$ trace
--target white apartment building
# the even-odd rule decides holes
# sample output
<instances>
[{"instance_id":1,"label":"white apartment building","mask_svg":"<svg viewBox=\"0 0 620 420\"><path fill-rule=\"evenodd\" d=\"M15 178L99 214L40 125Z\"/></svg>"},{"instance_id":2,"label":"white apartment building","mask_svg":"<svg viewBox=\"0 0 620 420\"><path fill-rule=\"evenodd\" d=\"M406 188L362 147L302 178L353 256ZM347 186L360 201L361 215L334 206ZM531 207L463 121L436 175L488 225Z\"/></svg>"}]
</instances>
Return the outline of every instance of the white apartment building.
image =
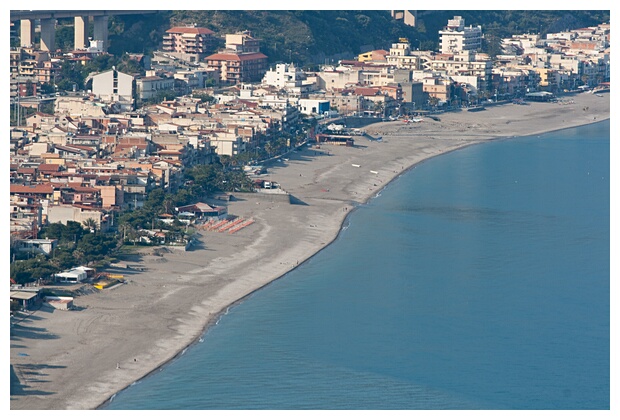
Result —
<instances>
[{"instance_id":1,"label":"white apartment building","mask_svg":"<svg viewBox=\"0 0 620 420\"><path fill-rule=\"evenodd\" d=\"M398 68L407 68L412 70L416 70L420 68L420 59L417 55L412 55L409 41L405 38L400 38L398 43L392 44L389 53L386 57L387 63Z\"/></svg>"},{"instance_id":2,"label":"white apartment building","mask_svg":"<svg viewBox=\"0 0 620 420\"><path fill-rule=\"evenodd\" d=\"M162 78L158 76L145 76L147 77L137 78L136 83L139 98L143 100L152 98L156 96L158 92L168 90L174 90L174 79L170 78Z\"/></svg>"},{"instance_id":3,"label":"white apartment building","mask_svg":"<svg viewBox=\"0 0 620 420\"><path fill-rule=\"evenodd\" d=\"M262 80L263 85L273 86L279 89L301 87L304 80L306 79L305 74L302 70L296 67L293 64L282 63L276 64L275 68L270 68L265 74Z\"/></svg>"},{"instance_id":4,"label":"white apartment building","mask_svg":"<svg viewBox=\"0 0 620 420\"><path fill-rule=\"evenodd\" d=\"M458 82L457 77L463 80L481 90L488 90L490 86L493 64L491 60L479 60L472 51L464 51L453 55L447 55L439 56L430 63L432 71L441 73L452 78Z\"/></svg>"},{"instance_id":5,"label":"white apartment building","mask_svg":"<svg viewBox=\"0 0 620 420\"><path fill-rule=\"evenodd\" d=\"M508 54L512 53L529 54L536 51L538 48L538 44L540 40L540 34L521 34L519 35L514 35L510 38L502 39L501 44L501 48Z\"/></svg>"},{"instance_id":6,"label":"white apartment building","mask_svg":"<svg viewBox=\"0 0 620 420\"><path fill-rule=\"evenodd\" d=\"M325 99L300 99L298 107L301 113L305 115L313 115L319 114L321 115L330 110L330 101Z\"/></svg>"},{"instance_id":7,"label":"white apartment building","mask_svg":"<svg viewBox=\"0 0 620 420\"><path fill-rule=\"evenodd\" d=\"M86 101L79 97L58 97L55 102L55 109L54 111L56 115L67 115L73 118L86 117L104 117L106 114L103 107L98 105L92 101Z\"/></svg>"},{"instance_id":8,"label":"white apartment building","mask_svg":"<svg viewBox=\"0 0 620 420\"><path fill-rule=\"evenodd\" d=\"M133 86L134 76L120 72L113 68L112 70L106 71L93 76L92 79L92 93L104 102L111 103L116 103L120 104L122 110L133 110L133 96L134 90Z\"/></svg>"},{"instance_id":9,"label":"white apartment building","mask_svg":"<svg viewBox=\"0 0 620 420\"><path fill-rule=\"evenodd\" d=\"M360 76L361 70L354 68L342 68L335 69L331 67L326 67L325 69L317 73L317 88L327 91L340 90L347 88L347 87L356 85L360 83Z\"/></svg>"},{"instance_id":10,"label":"white apartment building","mask_svg":"<svg viewBox=\"0 0 620 420\"><path fill-rule=\"evenodd\" d=\"M209 141L214 150L217 155L233 156L243 152L246 150L246 143L244 143L242 137L237 134L235 130L231 130L229 131L216 131L209 133L205 136Z\"/></svg>"},{"instance_id":11,"label":"white apartment building","mask_svg":"<svg viewBox=\"0 0 620 420\"><path fill-rule=\"evenodd\" d=\"M465 20L460 16L455 16L454 19L450 19L447 26L442 30L439 31L441 52L442 54L454 53L467 50L478 50L481 48L482 30L480 25L474 27L470 26L465 28Z\"/></svg>"}]
</instances>

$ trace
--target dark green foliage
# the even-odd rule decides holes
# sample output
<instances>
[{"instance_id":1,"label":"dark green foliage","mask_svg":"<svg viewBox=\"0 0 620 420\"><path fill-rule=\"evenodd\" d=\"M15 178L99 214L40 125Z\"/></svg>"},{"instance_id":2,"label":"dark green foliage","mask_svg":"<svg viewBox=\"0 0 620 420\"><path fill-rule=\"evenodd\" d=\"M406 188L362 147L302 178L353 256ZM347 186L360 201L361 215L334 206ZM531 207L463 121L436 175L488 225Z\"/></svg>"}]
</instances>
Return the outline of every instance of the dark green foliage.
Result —
<instances>
[{"instance_id":1,"label":"dark green foliage","mask_svg":"<svg viewBox=\"0 0 620 420\"><path fill-rule=\"evenodd\" d=\"M57 239L61 243L67 242L76 243L88 232L80 223L72 221L68 221L66 225L59 222L57 223L52 223L44 227L41 231L39 235L40 238L53 239Z\"/></svg>"},{"instance_id":2,"label":"dark green foliage","mask_svg":"<svg viewBox=\"0 0 620 420\"><path fill-rule=\"evenodd\" d=\"M73 24L69 25L58 25L58 26L55 32L55 47L64 51L68 51L73 50L74 46L74 29Z\"/></svg>"},{"instance_id":3,"label":"dark green foliage","mask_svg":"<svg viewBox=\"0 0 620 420\"><path fill-rule=\"evenodd\" d=\"M175 25L193 24L213 30L217 37L243 30L250 30L254 36L262 40L261 51L268 56L270 62L286 61L306 65L342 58L351 58L360 53L375 49L387 49L401 37L408 38L414 48L437 51L439 43L438 31L446 25L448 20L457 15L464 17L466 25L481 25L486 38L483 50L493 55L498 49L500 39L514 34L539 32L543 34L599 24L610 20L610 11L570 10L459 10L418 11L417 27L406 26L403 22L392 19L389 10L368 10L364 11L348 10L194 10L190 11L158 11L141 15L115 15L110 18L109 30L110 54L119 57L128 52L139 53L149 53L160 48L163 36L166 30ZM72 45L73 29L69 21L57 29L57 45L64 50ZM222 40L217 47L224 47Z\"/></svg>"},{"instance_id":4,"label":"dark green foliage","mask_svg":"<svg viewBox=\"0 0 620 420\"><path fill-rule=\"evenodd\" d=\"M117 242L113 235L108 235L96 233L88 233L81 240L76 247L74 254L78 259L80 264L85 264L102 259L113 251L116 247Z\"/></svg>"},{"instance_id":5,"label":"dark green foliage","mask_svg":"<svg viewBox=\"0 0 620 420\"><path fill-rule=\"evenodd\" d=\"M170 17L170 12L164 11L160 11L156 13L149 13L142 15L116 15L110 18L110 23L109 36L110 46L108 52L113 55L120 56L128 52L135 53L149 53L157 49L162 40L162 36L169 27Z\"/></svg>"},{"instance_id":6,"label":"dark green foliage","mask_svg":"<svg viewBox=\"0 0 620 420\"><path fill-rule=\"evenodd\" d=\"M39 111L46 114L53 115L54 113L54 103L49 101L47 102L41 103L39 107Z\"/></svg>"},{"instance_id":7,"label":"dark green foliage","mask_svg":"<svg viewBox=\"0 0 620 420\"><path fill-rule=\"evenodd\" d=\"M11 278L21 284L37 280L48 278L53 274L63 270L101 260L110 255L117 249L117 239L113 233L90 233L77 222L69 221L66 226L61 223L53 223L43 228L41 232L40 238L58 239L59 243L50 256L39 254L34 256L24 255L26 259L13 261L10 266Z\"/></svg>"},{"instance_id":8,"label":"dark green foliage","mask_svg":"<svg viewBox=\"0 0 620 420\"><path fill-rule=\"evenodd\" d=\"M575 11L561 10L526 11L512 10L460 10L418 11L417 26L411 27L391 18L389 10L267 10L195 10L190 11L161 11L153 14L116 16L110 19L110 52L119 56L126 52L149 52L159 48L165 31L173 26L193 23L211 29L219 36L243 30L250 30L254 36L262 40L261 51L268 56L270 62L287 61L307 65L324 62L331 59L349 58L372 49L387 49L401 37L408 38L414 48L437 50L439 43L438 31L446 25L448 20L457 15L464 17L466 25L481 25L486 38L484 51L493 54L498 50L499 39L518 33L537 32L548 33L609 22L611 12L584 10Z\"/></svg>"},{"instance_id":9,"label":"dark green foliage","mask_svg":"<svg viewBox=\"0 0 620 420\"><path fill-rule=\"evenodd\" d=\"M193 93L192 96L194 98L200 99L202 103L210 103L214 101L214 97L210 95L206 94L199 94Z\"/></svg>"},{"instance_id":10,"label":"dark green foliage","mask_svg":"<svg viewBox=\"0 0 620 420\"><path fill-rule=\"evenodd\" d=\"M162 101L175 99L174 98L178 95L175 91L171 90L164 90L160 91L157 91L155 95L151 98L145 99L141 101L141 105L152 104L157 104L162 102Z\"/></svg>"}]
</instances>

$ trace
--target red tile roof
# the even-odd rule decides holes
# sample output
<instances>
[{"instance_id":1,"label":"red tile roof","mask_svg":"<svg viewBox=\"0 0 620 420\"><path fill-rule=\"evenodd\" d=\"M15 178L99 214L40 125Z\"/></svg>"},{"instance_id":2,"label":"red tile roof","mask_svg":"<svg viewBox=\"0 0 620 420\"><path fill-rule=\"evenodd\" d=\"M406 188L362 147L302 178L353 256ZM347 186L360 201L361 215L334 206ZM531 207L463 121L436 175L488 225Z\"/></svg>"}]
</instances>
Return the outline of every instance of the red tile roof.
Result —
<instances>
[{"instance_id":1,"label":"red tile roof","mask_svg":"<svg viewBox=\"0 0 620 420\"><path fill-rule=\"evenodd\" d=\"M174 27L166 31L166 33L179 33L200 34L214 34L214 32L213 31L206 28L198 27Z\"/></svg>"},{"instance_id":2,"label":"red tile roof","mask_svg":"<svg viewBox=\"0 0 620 420\"><path fill-rule=\"evenodd\" d=\"M231 53L219 53L209 56L204 60L217 60L222 61L226 60L231 61L243 61L267 58L267 56L262 53L258 52L258 53L241 54Z\"/></svg>"},{"instance_id":3,"label":"red tile roof","mask_svg":"<svg viewBox=\"0 0 620 420\"><path fill-rule=\"evenodd\" d=\"M56 172L60 170L60 166L62 165L56 164L40 164L38 167L39 172Z\"/></svg>"},{"instance_id":4,"label":"red tile roof","mask_svg":"<svg viewBox=\"0 0 620 420\"><path fill-rule=\"evenodd\" d=\"M49 184L38 184L36 185L10 185L10 193L13 194L53 194L54 188Z\"/></svg>"}]
</instances>

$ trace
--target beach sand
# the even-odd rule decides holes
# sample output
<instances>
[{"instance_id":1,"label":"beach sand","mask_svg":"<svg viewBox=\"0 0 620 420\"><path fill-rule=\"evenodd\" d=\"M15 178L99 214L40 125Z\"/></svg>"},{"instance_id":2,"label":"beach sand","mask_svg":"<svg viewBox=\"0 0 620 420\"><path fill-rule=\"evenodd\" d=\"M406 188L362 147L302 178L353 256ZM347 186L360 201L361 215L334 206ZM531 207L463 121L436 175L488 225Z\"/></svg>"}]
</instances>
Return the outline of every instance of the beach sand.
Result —
<instances>
[{"instance_id":1,"label":"beach sand","mask_svg":"<svg viewBox=\"0 0 620 420\"><path fill-rule=\"evenodd\" d=\"M116 393L163 365L200 337L206 328L228 307L302 263L335 239L347 214L357 206L374 196L390 181L409 168L428 158L460 148L489 140L536 134L610 119L610 94L597 95L582 93L562 98L566 103L532 103L528 105L496 105L479 112L462 111L439 114L439 122L426 117L423 122L406 124L401 121L378 123L365 128L368 133L382 136L383 142L372 142L362 137L356 138L356 147L328 145L291 153L286 160L274 164L263 178L277 182L294 197L292 205L280 196L259 194L239 194L238 200L229 202L229 214L254 219L255 223L233 234L201 231L198 244L187 252L167 247L137 257L129 263L145 270L125 270L126 284L80 296L75 299L76 310L64 311L43 308L13 323L10 334L11 388L11 409L94 409Z\"/></svg>"}]
</instances>

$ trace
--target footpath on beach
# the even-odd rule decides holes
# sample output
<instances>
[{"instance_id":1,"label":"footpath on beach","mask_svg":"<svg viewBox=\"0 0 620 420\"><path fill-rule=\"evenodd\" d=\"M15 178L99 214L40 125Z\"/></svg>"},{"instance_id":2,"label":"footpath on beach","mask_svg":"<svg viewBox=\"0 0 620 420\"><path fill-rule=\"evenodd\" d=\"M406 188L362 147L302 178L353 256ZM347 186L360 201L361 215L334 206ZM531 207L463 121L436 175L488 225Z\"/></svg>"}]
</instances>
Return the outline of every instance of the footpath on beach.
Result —
<instances>
[{"instance_id":1,"label":"footpath on beach","mask_svg":"<svg viewBox=\"0 0 620 420\"><path fill-rule=\"evenodd\" d=\"M78 310L64 311L42 308L10 327L11 409L94 409L119 391L165 364L202 336L206 327L217 320L222 311L307 260L335 239L347 214L375 195L398 175L426 159L460 148L491 140L538 134L600 121L610 118L610 94L597 95L582 93L564 97L556 103L509 104L490 106L479 112L457 111L437 115L437 119L425 118L418 122L388 121L365 127L365 132L380 142L357 136L354 147L323 145L318 148L305 147L272 164L264 176L281 185L291 196L284 199L276 194L244 194L228 203L228 212L240 221L227 227L227 232L246 223L232 234L218 231L225 227L199 229L195 244L187 251L168 248L131 257L127 263L142 270L124 270L125 283L120 286L83 295L74 300Z\"/></svg>"}]
</instances>

